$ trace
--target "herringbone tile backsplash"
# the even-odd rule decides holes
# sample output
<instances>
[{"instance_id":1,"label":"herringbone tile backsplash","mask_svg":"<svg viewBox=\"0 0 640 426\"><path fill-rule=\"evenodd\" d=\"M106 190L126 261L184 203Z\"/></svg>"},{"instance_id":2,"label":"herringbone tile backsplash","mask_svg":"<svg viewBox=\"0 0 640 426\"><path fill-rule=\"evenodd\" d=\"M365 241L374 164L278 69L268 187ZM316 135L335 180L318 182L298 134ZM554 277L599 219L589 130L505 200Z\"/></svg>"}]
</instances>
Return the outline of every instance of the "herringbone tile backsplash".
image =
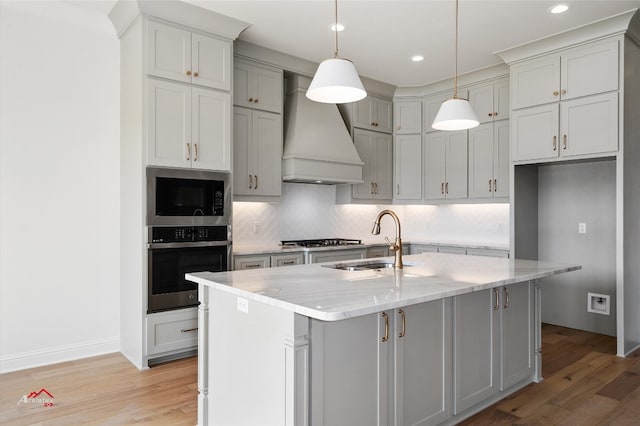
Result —
<instances>
[{"instance_id":1,"label":"herringbone tile backsplash","mask_svg":"<svg viewBox=\"0 0 640 426\"><path fill-rule=\"evenodd\" d=\"M386 208L394 210L401 219L403 240L450 243L484 244L509 247L509 205L505 203L496 204L419 205L336 205L336 186L284 183L280 203L255 203L235 202L233 208L233 237L235 245L276 245L282 240L325 238L353 238L368 241L384 241L384 236L393 237L395 230L391 218L383 218L381 236L374 236L370 233L374 219L379 211Z\"/></svg>"}]
</instances>

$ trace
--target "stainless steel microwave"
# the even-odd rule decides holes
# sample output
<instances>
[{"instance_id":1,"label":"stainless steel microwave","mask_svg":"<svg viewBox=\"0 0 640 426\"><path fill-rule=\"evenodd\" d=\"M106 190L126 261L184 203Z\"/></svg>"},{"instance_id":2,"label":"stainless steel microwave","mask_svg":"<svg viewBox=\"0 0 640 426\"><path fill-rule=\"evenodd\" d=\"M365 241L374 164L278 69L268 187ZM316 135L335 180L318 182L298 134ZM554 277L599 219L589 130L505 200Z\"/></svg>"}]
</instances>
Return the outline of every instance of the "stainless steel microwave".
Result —
<instances>
[{"instance_id":1,"label":"stainless steel microwave","mask_svg":"<svg viewBox=\"0 0 640 426\"><path fill-rule=\"evenodd\" d=\"M147 226L196 226L229 225L231 221L230 173L173 169L153 168L149 167L146 171L147 183Z\"/></svg>"}]
</instances>

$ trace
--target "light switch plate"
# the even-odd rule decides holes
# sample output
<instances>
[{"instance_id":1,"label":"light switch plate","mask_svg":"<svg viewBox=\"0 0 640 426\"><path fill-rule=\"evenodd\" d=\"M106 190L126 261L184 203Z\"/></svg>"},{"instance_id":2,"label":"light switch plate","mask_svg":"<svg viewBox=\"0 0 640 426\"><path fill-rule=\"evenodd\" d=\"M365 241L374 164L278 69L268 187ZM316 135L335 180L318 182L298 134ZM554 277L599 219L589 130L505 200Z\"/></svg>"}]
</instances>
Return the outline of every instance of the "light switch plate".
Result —
<instances>
[{"instance_id":1,"label":"light switch plate","mask_svg":"<svg viewBox=\"0 0 640 426\"><path fill-rule=\"evenodd\" d=\"M586 234L586 223L579 223L578 230L579 233L582 234Z\"/></svg>"}]
</instances>

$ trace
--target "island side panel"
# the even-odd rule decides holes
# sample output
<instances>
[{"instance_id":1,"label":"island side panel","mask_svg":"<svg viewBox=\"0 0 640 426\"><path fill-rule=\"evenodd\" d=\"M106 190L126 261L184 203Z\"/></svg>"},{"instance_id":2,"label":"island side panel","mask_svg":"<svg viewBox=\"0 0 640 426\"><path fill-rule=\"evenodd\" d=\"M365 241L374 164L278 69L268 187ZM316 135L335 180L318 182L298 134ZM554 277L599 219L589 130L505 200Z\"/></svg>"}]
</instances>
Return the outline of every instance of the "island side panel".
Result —
<instances>
[{"instance_id":1,"label":"island side panel","mask_svg":"<svg viewBox=\"0 0 640 426\"><path fill-rule=\"evenodd\" d=\"M208 343L207 353L208 385L208 419L200 425L223 426L232 424L238 426L270 425L277 426L307 425L308 416L306 390L308 379L308 318L297 314L217 290L209 287L209 320L206 332Z\"/></svg>"},{"instance_id":2,"label":"island side panel","mask_svg":"<svg viewBox=\"0 0 640 426\"><path fill-rule=\"evenodd\" d=\"M198 388L198 400L197 425L208 425L208 410L209 406L208 393L209 373L208 369L209 349L208 333L209 323L209 302L210 298L209 291L209 287L199 283L198 288L199 305L198 310L198 380L197 384Z\"/></svg>"}]
</instances>

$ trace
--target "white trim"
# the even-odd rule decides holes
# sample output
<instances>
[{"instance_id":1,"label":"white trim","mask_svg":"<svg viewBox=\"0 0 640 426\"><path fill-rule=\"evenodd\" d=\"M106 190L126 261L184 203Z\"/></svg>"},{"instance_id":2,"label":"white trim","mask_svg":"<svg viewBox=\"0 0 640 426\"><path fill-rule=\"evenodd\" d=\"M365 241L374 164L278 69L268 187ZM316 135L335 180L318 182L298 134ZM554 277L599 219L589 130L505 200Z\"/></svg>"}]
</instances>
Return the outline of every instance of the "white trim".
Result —
<instances>
[{"instance_id":1,"label":"white trim","mask_svg":"<svg viewBox=\"0 0 640 426\"><path fill-rule=\"evenodd\" d=\"M116 335L115 337L81 342L81 343L56 347L33 351L7 355L0 357L0 374L20 370L74 360L121 351L120 350L120 338Z\"/></svg>"}]
</instances>

